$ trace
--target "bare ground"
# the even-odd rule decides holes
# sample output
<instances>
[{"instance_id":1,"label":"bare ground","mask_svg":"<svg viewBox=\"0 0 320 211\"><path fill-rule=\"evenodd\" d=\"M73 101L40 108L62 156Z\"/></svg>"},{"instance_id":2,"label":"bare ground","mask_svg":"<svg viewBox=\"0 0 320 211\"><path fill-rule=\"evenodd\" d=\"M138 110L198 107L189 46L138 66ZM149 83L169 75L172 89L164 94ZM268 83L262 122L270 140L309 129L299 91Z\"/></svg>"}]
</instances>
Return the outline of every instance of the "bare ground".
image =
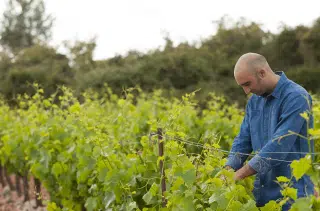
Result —
<instances>
[{"instance_id":1,"label":"bare ground","mask_svg":"<svg viewBox=\"0 0 320 211\"><path fill-rule=\"evenodd\" d=\"M4 188L0 183L0 211L45 211L46 209L45 201L50 199L49 195L43 187L41 187L41 198L43 205L42 207L35 208L36 206L36 198L35 187L33 178L29 178L29 194L30 200L26 202L24 202L23 189L23 187L21 183L22 196L19 197L17 191L11 191L8 185L7 184ZM11 174L10 178L15 187L15 177Z\"/></svg>"}]
</instances>

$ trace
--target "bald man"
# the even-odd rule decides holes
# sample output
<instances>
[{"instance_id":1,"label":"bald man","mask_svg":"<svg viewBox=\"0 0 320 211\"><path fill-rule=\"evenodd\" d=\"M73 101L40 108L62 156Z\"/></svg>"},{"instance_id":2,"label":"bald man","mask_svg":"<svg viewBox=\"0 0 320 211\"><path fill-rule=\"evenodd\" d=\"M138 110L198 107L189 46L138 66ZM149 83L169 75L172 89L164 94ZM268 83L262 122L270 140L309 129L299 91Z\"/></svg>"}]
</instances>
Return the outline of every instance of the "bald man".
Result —
<instances>
[{"instance_id":1,"label":"bald man","mask_svg":"<svg viewBox=\"0 0 320 211\"><path fill-rule=\"evenodd\" d=\"M246 94L252 94L247 104L245 115L238 134L233 143L231 151L235 153L230 153L226 166L235 170L235 180L240 180L246 177L256 174L253 193L258 207L263 206L271 200L275 200L283 198L279 184L276 183L276 177L283 176L291 178L291 173L290 164L293 160L297 160L305 156L305 153L309 152L308 142L304 138L294 135L283 137L280 141L279 137L288 134L290 130L303 136L307 137L307 121L299 115L306 111L310 111L312 104L312 98L304 88L286 77L285 72L273 72L264 56L254 53L248 53L241 56L236 63L234 70L234 76L237 84L242 87ZM303 197L307 195L314 194L314 187L309 177L305 175L297 181L293 178L293 187L298 188L298 197ZM249 154L254 151L256 154L245 166L244 163L249 156L237 154L236 152ZM282 210L289 210L291 202L283 206ZM311 115L310 120L309 127L313 127L313 119ZM312 141L312 152L314 148Z\"/></svg>"}]
</instances>

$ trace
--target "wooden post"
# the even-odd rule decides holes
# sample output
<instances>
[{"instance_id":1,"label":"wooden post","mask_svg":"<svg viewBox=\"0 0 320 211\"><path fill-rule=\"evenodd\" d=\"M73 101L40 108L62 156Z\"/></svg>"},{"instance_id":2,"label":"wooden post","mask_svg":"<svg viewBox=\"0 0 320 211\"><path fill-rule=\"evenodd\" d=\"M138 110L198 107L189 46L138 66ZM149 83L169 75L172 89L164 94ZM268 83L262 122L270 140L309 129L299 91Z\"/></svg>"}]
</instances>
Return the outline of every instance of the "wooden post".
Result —
<instances>
[{"instance_id":1,"label":"wooden post","mask_svg":"<svg viewBox=\"0 0 320 211\"><path fill-rule=\"evenodd\" d=\"M161 159L159 164L160 166L161 183L162 199L162 206L165 207L167 202L166 198L165 198L164 194L166 190L165 175L165 173L163 163L163 159ZM161 158L164 154L163 139L162 133L162 129L160 128L158 128L158 137L159 151L159 155Z\"/></svg>"}]
</instances>

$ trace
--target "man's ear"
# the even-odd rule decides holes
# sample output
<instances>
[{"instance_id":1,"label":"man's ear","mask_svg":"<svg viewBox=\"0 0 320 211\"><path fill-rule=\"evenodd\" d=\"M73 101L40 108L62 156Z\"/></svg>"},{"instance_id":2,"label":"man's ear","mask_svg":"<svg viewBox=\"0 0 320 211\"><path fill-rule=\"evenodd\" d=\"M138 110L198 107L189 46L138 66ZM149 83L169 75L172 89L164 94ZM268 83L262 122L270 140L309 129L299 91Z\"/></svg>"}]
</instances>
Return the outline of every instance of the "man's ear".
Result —
<instances>
[{"instance_id":1,"label":"man's ear","mask_svg":"<svg viewBox=\"0 0 320 211\"><path fill-rule=\"evenodd\" d=\"M266 71L264 69L260 69L258 72L258 77L260 78L264 78L266 75Z\"/></svg>"}]
</instances>

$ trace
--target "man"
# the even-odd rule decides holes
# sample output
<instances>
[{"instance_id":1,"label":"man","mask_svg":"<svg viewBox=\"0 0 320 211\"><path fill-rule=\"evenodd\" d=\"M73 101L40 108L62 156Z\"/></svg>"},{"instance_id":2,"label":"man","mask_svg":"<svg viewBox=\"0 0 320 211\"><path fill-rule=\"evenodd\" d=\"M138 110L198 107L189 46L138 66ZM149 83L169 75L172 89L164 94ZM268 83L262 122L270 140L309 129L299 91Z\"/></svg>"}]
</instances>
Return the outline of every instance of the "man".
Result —
<instances>
[{"instance_id":1,"label":"man","mask_svg":"<svg viewBox=\"0 0 320 211\"><path fill-rule=\"evenodd\" d=\"M247 104L245 115L238 135L235 139L232 146L232 152L229 156L226 166L236 171L235 176L235 180L239 180L257 173L253 192L258 207L263 206L271 200L281 199L282 197L280 185L276 183L276 177L280 176L291 177L290 161L297 160L305 156L305 152L309 152L308 142L302 137L295 135L287 136L279 139L280 136L287 135L291 131L298 133L302 136L307 136L307 121L299 114L311 110L312 102L311 97L304 88L287 78L284 72L273 72L265 58L261 55L254 53L248 53L241 56L237 62L234 69L234 76L237 84L241 86L246 94L253 93ZM297 181L293 178L293 187L298 189L298 197L303 197L307 195L314 194L314 187L309 177L305 175ZM257 152L245 166L244 163L248 157L235 152L250 154L252 151ZM313 119L311 115L309 123L309 127L313 127ZM283 210L289 210L290 204L283 205ZM297 153L286 153L288 152L299 152Z\"/></svg>"}]
</instances>

